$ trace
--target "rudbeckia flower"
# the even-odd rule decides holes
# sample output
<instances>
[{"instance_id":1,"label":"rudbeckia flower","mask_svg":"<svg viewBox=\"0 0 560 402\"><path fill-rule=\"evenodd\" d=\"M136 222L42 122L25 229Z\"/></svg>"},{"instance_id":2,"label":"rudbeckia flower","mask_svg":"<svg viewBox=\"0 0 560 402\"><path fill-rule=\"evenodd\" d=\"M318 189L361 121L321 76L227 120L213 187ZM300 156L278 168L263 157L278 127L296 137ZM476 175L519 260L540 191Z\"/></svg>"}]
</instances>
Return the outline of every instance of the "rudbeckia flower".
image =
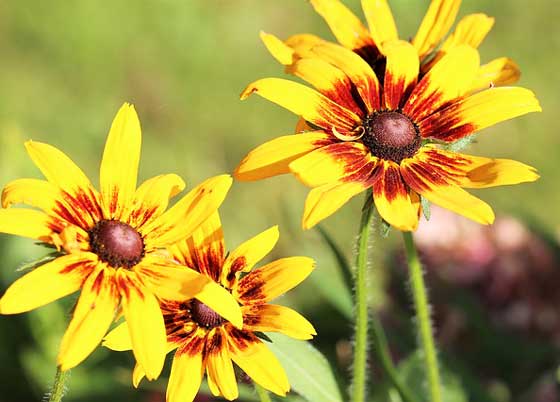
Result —
<instances>
[{"instance_id":1,"label":"rudbeckia flower","mask_svg":"<svg viewBox=\"0 0 560 402\"><path fill-rule=\"evenodd\" d=\"M541 109L535 95L527 89L516 87L491 88L473 93L470 88L479 68L479 56L476 50L466 44L453 47L420 79L418 50L407 41L384 42L386 66L382 84L368 63L355 53L339 45L328 43L316 44L312 50L322 57L300 59L290 67L295 74L312 84L317 90L288 80L273 78L261 79L249 85L240 96L244 99L255 93L303 117L307 131L277 138L260 146L249 153L236 169L234 176L240 180L254 180L290 172L312 189L305 204L303 227L309 228L333 213L352 197L368 188L372 188L375 204L382 217L393 226L404 231L416 230L421 207L419 194L428 200L481 223L488 224L494 220L493 210L485 203L461 188L479 188L533 181L539 177L533 168L513 160L485 158L452 152L444 146L504 120Z\"/></svg>"},{"instance_id":2,"label":"rudbeckia flower","mask_svg":"<svg viewBox=\"0 0 560 402\"><path fill-rule=\"evenodd\" d=\"M261 332L279 332L297 339L309 339L316 334L312 325L302 315L287 307L267 303L299 284L310 274L314 266L314 260L304 257L294 257L278 259L257 269L252 269L275 245L279 236L278 227L272 227L242 244L233 251L226 254L220 219L217 212L194 233L192 237L173 246L170 250L175 259L181 264L201 273L231 292L241 307L243 318L243 328L239 329L223 318L210 306L198 300L171 301L162 299L161 306L165 319L169 352L175 350L167 392L167 402L188 402L194 399L199 389L204 372L213 395L232 400L239 396L232 360L255 382L273 393L284 396L289 390L289 385L285 372L275 356L259 338ZM125 322L107 335L104 345L115 350L130 350L129 324ZM133 372L133 383L137 387L144 375L143 362L138 362Z\"/></svg>"},{"instance_id":3,"label":"rudbeckia flower","mask_svg":"<svg viewBox=\"0 0 560 402\"><path fill-rule=\"evenodd\" d=\"M309 0L314 8L325 20L339 43L343 46L359 55L382 77L389 44L399 38L397 28L387 0L361 0L362 7L369 29L339 0ZM422 74L428 70L453 47L460 45L468 45L474 48L478 48L494 24L494 19L482 13L469 14L458 22L454 32L444 39L454 22L460 8L461 0L432 0L416 34L411 41L420 59ZM262 33L261 37L271 53L283 64L290 65L299 57L305 57L313 46L324 41L313 34L302 34L294 35L283 42L273 35ZM481 66L471 86L473 90L496 86L514 84L520 78L520 69L514 61L505 57L499 57Z\"/></svg>"},{"instance_id":4,"label":"rudbeckia flower","mask_svg":"<svg viewBox=\"0 0 560 402\"><path fill-rule=\"evenodd\" d=\"M161 252L167 246L187 237L220 206L231 184L231 179L228 175L214 177L200 184L167 211L169 199L183 190L184 182L175 174L160 175L146 181L136 188L141 142L140 124L133 106L124 103L112 124L105 147L100 172L100 193L96 190L82 171L64 153L47 144L29 141L25 144L30 157L48 180L20 179L7 184L2 194L2 204L5 209L0 209L0 232L32 238L59 248L60 256L26 274L11 285L0 300L0 314L14 314L29 311L82 289L71 321L61 342L58 363L62 370L70 369L84 360L102 340L114 319L117 311L122 311L129 323L132 346L137 360L141 362L149 379L157 378L162 369L166 352L165 323L156 297L180 300L196 297L236 324L241 326L241 315L238 305L229 293L203 275L179 267ZM6 208L16 203L24 203L36 208Z\"/></svg>"}]
</instances>

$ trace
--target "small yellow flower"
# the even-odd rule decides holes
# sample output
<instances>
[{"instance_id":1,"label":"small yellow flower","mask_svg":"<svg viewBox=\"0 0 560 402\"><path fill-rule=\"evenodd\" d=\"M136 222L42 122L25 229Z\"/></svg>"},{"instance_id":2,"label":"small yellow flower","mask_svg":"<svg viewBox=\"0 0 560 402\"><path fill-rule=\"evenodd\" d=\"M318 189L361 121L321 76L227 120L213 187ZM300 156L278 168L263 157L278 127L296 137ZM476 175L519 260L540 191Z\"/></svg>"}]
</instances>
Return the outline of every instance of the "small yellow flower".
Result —
<instances>
[{"instance_id":1,"label":"small yellow flower","mask_svg":"<svg viewBox=\"0 0 560 402\"><path fill-rule=\"evenodd\" d=\"M291 172L304 184L313 188L306 201L302 225L308 229L333 213L352 197L368 188L372 188L376 208L386 221L400 230L416 230L421 210L420 195L433 202L483 224L492 223L494 215L490 206L461 188L479 188L533 181L539 177L533 168L512 160L486 158L455 153L440 145L453 142L499 122L542 109L535 95L527 89L516 87L489 88L477 92L472 85L479 70L479 53L467 44L452 47L424 76L420 72L420 62L417 49L405 40L384 41L386 60L383 76L378 77L372 67L361 57L341 45L325 42L314 45L312 55L299 59L288 67L289 71L313 85L317 90L285 79L267 78L251 83L240 96L244 99L255 93L286 108L302 118L298 134L279 137L260 146L249 153L235 170L235 177L240 180L255 180Z\"/></svg>"},{"instance_id":2,"label":"small yellow flower","mask_svg":"<svg viewBox=\"0 0 560 402\"><path fill-rule=\"evenodd\" d=\"M361 0L362 7L369 29L339 0L309 0L314 8L325 20L339 43L343 46L359 55L378 73L382 73L389 48L387 44L399 39L397 28L387 0ZM432 0L427 12L411 42L420 60L422 74L426 72L453 47L463 45L478 48L494 24L494 19L482 13L469 14L459 21L453 33L443 40L454 23L462 0ZM311 54L315 45L324 41L315 35L307 34L294 35L283 42L273 35L262 33L261 37L272 55L283 64L291 65L297 58ZM520 78L520 70L516 63L507 57L499 57L481 66L471 85L474 89L513 84Z\"/></svg>"},{"instance_id":3,"label":"small yellow flower","mask_svg":"<svg viewBox=\"0 0 560 402\"><path fill-rule=\"evenodd\" d=\"M164 320L156 296L176 300L197 297L237 325L241 325L241 315L238 305L229 293L203 275L180 268L162 252L168 246L191 235L200 224L218 209L231 185L231 178L226 175L214 177L196 187L166 212L169 199L183 190L186 184L175 174L161 175L148 180L136 188L141 142L140 122L132 105L124 104L114 120L108 136L101 165L100 177L101 191L96 190L82 171L63 153L50 145L30 141L26 143L28 154L48 180L20 179L7 184L2 194L2 207L0 211L0 232L28 237L56 246L63 255L23 276L10 286L0 300L0 314L14 314L32 310L81 289L81 293L68 328L62 340L58 362L63 371L78 365L91 353L104 337L120 305L131 327L131 340L135 356L145 369L149 380L158 377L164 364L166 339ZM15 203L24 203L39 209L7 208Z\"/></svg>"},{"instance_id":4,"label":"small yellow flower","mask_svg":"<svg viewBox=\"0 0 560 402\"><path fill-rule=\"evenodd\" d=\"M167 328L168 351L176 349L167 390L167 402L189 402L195 398L205 371L211 392L216 396L221 395L231 401L239 396L232 360L255 382L274 393L284 396L289 390L289 385L285 372L274 355L257 336L259 332L280 332L297 339L309 339L316 334L312 325L296 311L280 305L268 304L268 302L296 286L311 273L314 263L312 259L304 257L294 257L279 259L252 271L254 265L270 252L276 243L279 235L277 227L273 227L247 241L230 253L226 254L220 219L217 212L195 232L192 237L173 246L170 250L179 263L192 268L229 290L241 306L243 317L243 330L236 328L205 303L198 300L173 301L163 300L161 304ZM107 335L104 345L115 350L130 350L129 325L125 322ZM144 375L143 362L137 362L133 376L133 384L137 387Z\"/></svg>"}]
</instances>

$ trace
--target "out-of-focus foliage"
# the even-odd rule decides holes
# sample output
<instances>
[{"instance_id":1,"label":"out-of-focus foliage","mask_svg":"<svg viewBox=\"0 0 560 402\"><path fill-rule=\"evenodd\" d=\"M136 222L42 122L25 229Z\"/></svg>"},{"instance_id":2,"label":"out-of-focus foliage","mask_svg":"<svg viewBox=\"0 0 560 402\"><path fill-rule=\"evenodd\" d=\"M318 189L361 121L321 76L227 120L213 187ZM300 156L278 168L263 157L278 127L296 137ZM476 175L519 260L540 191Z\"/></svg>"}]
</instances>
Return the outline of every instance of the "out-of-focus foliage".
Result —
<instances>
[{"instance_id":1,"label":"out-of-focus foliage","mask_svg":"<svg viewBox=\"0 0 560 402\"><path fill-rule=\"evenodd\" d=\"M126 0L107 2L85 0L73 2L0 1L0 186L18 177L38 177L38 172L24 153L23 140L30 139L48 142L62 149L95 179L103 144L113 115L124 100L135 104L143 126L144 140L140 180L164 172L177 172L192 186L209 176L232 171L241 158L253 147L275 136L291 133L296 120L290 113L256 97L241 103L237 97L246 84L259 77L283 75L282 68L268 55L257 34L262 29L284 37L300 32L311 32L332 38L325 24L305 0L165 0L149 2ZM481 48L483 60L506 55L515 59L524 71L520 84L536 91L545 110L483 131L466 152L517 159L538 167L542 179L534 184L486 190L481 195L499 211L537 222L550 233L556 233L560 225L560 189L557 157L560 144L555 111L560 109L558 62L560 51L560 7L553 1L526 2L522 0L464 1L460 15L480 11L496 17L495 27ZM299 226L306 189L291 177L279 177L255 183L236 183L221 210L230 248L270 226L280 224L281 238L270 259L298 254L314 256L319 264L312 278L280 302L297 305L316 325L319 336L314 342L342 372L346 372L351 325L340 311L348 313L347 299L343 296L332 304L327 301L325 285L318 291L317 283L331 279L337 263L317 232L302 232ZM75 299L70 298L25 315L0 317L0 402L38 401L54 376L56 351ZM161 401L165 380L144 384L139 392L131 388L132 358L126 353L111 353L101 348L72 373L67 401ZM49 252L28 241L0 234L0 293L21 274L16 268ZM325 222L325 227L350 260L362 200L356 200ZM390 0L403 38L414 33L429 1ZM372 282L376 290L371 304L384 305L384 266L379 262L372 265ZM392 243L393 232L388 239L375 242L376 256L385 253ZM392 334L392 343L412 334ZM345 2L358 11L359 0L349 0ZM373 380L382 383L377 374Z\"/></svg>"}]
</instances>

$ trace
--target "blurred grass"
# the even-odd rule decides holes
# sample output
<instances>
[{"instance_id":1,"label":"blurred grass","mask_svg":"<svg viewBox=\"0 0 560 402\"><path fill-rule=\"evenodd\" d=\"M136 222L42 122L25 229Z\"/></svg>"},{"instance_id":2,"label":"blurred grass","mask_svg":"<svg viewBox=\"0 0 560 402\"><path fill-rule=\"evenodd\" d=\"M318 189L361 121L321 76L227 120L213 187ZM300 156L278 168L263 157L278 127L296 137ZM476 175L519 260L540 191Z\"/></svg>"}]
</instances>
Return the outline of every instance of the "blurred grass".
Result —
<instances>
[{"instance_id":1,"label":"blurred grass","mask_svg":"<svg viewBox=\"0 0 560 402\"><path fill-rule=\"evenodd\" d=\"M40 177L24 152L23 141L29 139L48 142L62 149L96 182L104 141L113 116L124 101L135 103L143 128L143 151L141 160L140 181L162 172L177 172L192 186L209 176L232 171L244 155L255 146L278 135L291 133L296 119L291 113L256 97L241 103L237 96L248 82L267 76L283 76L282 70L262 46L257 33L262 29L284 37L297 32L311 32L332 38L325 24L304 0L211 0L140 2L125 0L108 3L86 0L78 2L0 2L0 185L19 177ZM496 17L496 25L481 49L483 61L507 54L519 63L524 73L520 84L536 91L545 111L486 129L468 153L517 159L537 167L543 176L537 183L489 190L477 193L501 212L532 218L553 234L560 226L560 190L557 164L560 138L556 131L560 78L556 71L560 49L560 5L547 0L529 4L522 0L464 1L460 15L480 10ZM317 258L319 269L312 275L321 276L334 261L315 232L302 232L299 226L306 189L290 177L279 177L256 183L236 183L222 209L226 238L230 248L272 225L279 224L282 238L270 257L304 254ZM50 318L51 310L44 308L26 317L0 317L0 341L14 347L0 352L0 369L6 372L5 362L39 369L25 371L36 399L54 373L53 361L61 334L51 328L46 362L34 364L39 357L24 357L38 348L30 333L16 340L10 328L21 328L24 321L33 327ZM15 271L19 264L41 254L32 242L0 235L3 264L0 275L1 290L19 276ZM358 220L360 200L355 200L325 222L325 227L350 257ZM413 36L428 2L391 1L402 37ZM307 297L315 288L310 280L282 301L297 305L313 319L330 315L321 297ZM22 383L21 388L3 379L0 383L0 402L27 400L30 388ZM74 375L87 380L99 361L93 355ZM346 323L324 340L331 348L337 337L349 334ZM141 393L129 394L127 383L122 381L122 399L139 400ZM70 393L68 400L96 400L98 396ZM346 1L361 16L358 0ZM118 356L121 367L128 367L127 357ZM100 350L99 359L107 358Z\"/></svg>"}]
</instances>

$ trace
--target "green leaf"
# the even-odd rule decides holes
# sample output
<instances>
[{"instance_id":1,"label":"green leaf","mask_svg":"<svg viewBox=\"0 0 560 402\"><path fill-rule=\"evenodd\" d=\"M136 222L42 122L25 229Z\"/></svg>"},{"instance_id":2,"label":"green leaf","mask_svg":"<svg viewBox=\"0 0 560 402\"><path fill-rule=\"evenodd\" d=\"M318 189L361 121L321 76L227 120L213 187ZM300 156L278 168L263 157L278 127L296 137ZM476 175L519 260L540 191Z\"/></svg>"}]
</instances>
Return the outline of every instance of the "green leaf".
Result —
<instances>
[{"instance_id":1,"label":"green leaf","mask_svg":"<svg viewBox=\"0 0 560 402\"><path fill-rule=\"evenodd\" d=\"M272 339L273 343L267 345L278 358L285 370L292 388L295 391L306 399L311 402L344 402L332 370L326 358L308 342L295 340L280 334L274 333L268 333L269 337Z\"/></svg>"},{"instance_id":2,"label":"green leaf","mask_svg":"<svg viewBox=\"0 0 560 402\"><path fill-rule=\"evenodd\" d=\"M424 216L427 221L429 221L431 216L431 206L430 202L425 198L426 197L420 196L422 211Z\"/></svg>"},{"instance_id":3,"label":"green leaf","mask_svg":"<svg viewBox=\"0 0 560 402\"><path fill-rule=\"evenodd\" d=\"M39 267L40 266L52 261L57 258L63 255L63 254L57 251L56 252L52 252L36 260L29 262L24 263L19 266L16 271L19 272L28 270L32 270Z\"/></svg>"},{"instance_id":4,"label":"green leaf","mask_svg":"<svg viewBox=\"0 0 560 402\"><path fill-rule=\"evenodd\" d=\"M429 402L425 372L424 360L421 351L416 351L399 364L398 368L400 374L413 393L418 396L421 401L425 402ZM440 371L442 387L442 400L446 402L468 402L466 394L459 378L448 369L440 361Z\"/></svg>"},{"instance_id":5,"label":"green leaf","mask_svg":"<svg viewBox=\"0 0 560 402\"><path fill-rule=\"evenodd\" d=\"M444 149L454 152L458 152L462 150L476 141L476 134L472 134L472 135L467 136L460 139L444 146Z\"/></svg>"}]
</instances>

